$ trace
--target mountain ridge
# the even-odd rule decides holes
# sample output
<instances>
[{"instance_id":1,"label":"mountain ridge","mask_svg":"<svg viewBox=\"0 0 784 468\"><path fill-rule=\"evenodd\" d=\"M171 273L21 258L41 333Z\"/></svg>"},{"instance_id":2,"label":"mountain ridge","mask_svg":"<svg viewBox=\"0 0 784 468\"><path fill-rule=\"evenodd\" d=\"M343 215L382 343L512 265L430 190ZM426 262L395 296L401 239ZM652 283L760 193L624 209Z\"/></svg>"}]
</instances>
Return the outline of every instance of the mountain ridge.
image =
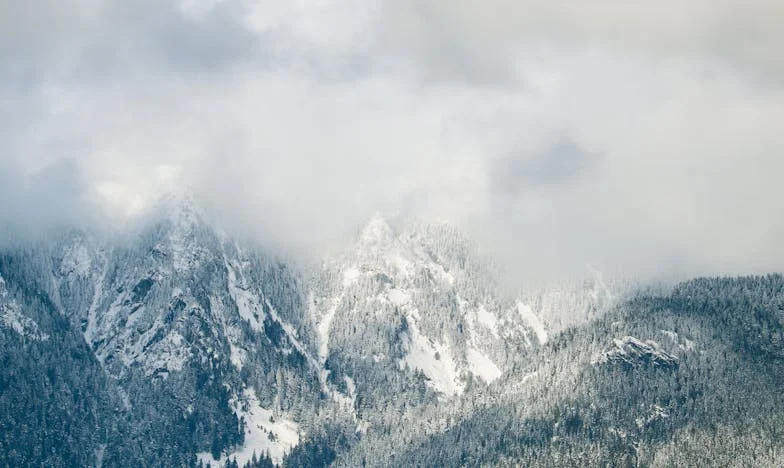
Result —
<instances>
[{"instance_id":1,"label":"mountain ridge","mask_svg":"<svg viewBox=\"0 0 784 468\"><path fill-rule=\"evenodd\" d=\"M19 402L38 381L66 385L61 393L45 393L47 400L77 414L73 401L55 403L84 386L98 432L74 432L72 448L59 450L75 465L123 465L123 461L178 466L230 464L340 465L381 465L395 452L397 463L440 459L443 465L503 464L515 459L547 464L560 455L558 439L584 451L582 436L599 438L614 462L676 456L645 428L678 420L666 430L685 431L684 418L701 399L721 397L707 391L700 373L722 350L749 349L752 354L780 359L784 315L779 282L774 277L722 282L695 280L658 295L615 293L596 271L578 288L563 287L515 295L500 285L492 263L469 238L449 224L372 217L345 251L323 258L317 270L300 269L257 245L233 239L210 223L191 198L168 200L136 230L114 238L69 229L48 240L0 249L0 338L9 368L21 374L0 374L5 389L14 375L22 375L20 392L6 392L5 403ZM739 310L738 295L750 304L761 301L740 324L760 334L712 335L716 323L679 315L671 310L721 310L722 303ZM596 417L593 407L606 405L613 380L631 391L624 404L644 407L595 426L598 436L585 436L586 417ZM457 459L434 455L456 443L475 447L453 433L480 431L489 445ZM45 459L56 465L66 461L29 454L14 444L5 460L23 464ZM651 449L630 459L618 454L617 448L633 441ZM36 447L50 438L36 431L12 439ZM525 428L510 445L497 442L515 425ZM657 399L639 398L641 384L657 390ZM745 371L754 379L769 366L761 361ZM22 364L24 353L45 355L38 361ZM764 392L777 388L777 381L762 378ZM719 383L736 382L729 374L715 374ZM537 456L526 439L548 449ZM710 295L731 290L729 298L717 300ZM9 406L0 406L0 415L10 421ZM666 382L683 374L679 388ZM57 348L71 350L65 357L53 354ZM591 451L591 461L609 460ZM26 402L31 413L37 411L34 400ZM692 413L709 422L710 414ZM539 430L555 439L541 440ZM500 421L489 425L490 413Z\"/></svg>"}]
</instances>

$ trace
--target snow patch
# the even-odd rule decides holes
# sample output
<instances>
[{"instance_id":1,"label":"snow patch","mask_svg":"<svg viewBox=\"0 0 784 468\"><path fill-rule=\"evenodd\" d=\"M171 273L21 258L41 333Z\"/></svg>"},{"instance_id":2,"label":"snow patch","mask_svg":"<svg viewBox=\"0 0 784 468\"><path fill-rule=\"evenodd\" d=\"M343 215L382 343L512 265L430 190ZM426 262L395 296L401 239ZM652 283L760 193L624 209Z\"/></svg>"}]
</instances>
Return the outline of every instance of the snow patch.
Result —
<instances>
[{"instance_id":1,"label":"snow patch","mask_svg":"<svg viewBox=\"0 0 784 468\"><path fill-rule=\"evenodd\" d=\"M232 364L236 369L241 370L244 364L247 360L247 352L243 349L238 347L230 342L230 360Z\"/></svg>"},{"instance_id":2,"label":"snow patch","mask_svg":"<svg viewBox=\"0 0 784 468\"><path fill-rule=\"evenodd\" d=\"M235 460L239 466L243 466L252 459L254 453L258 455L267 453L275 464L281 464L284 458L299 442L299 427L297 423L261 406L255 392L251 389L246 389L243 394L245 402L234 399L232 403L236 417L245 419L245 440L243 445L226 454L222 455L219 460L215 460L209 452L198 453L197 458L201 463L216 466L222 466L230 460Z\"/></svg>"},{"instance_id":3,"label":"snow patch","mask_svg":"<svg viewBox=\"0 0 784 468\"><path fill-rule=\"evenodd\" d=\"M248 358L248 352L239 345L242 341L241 330L233 326L226 326L225 329L226 337L230 347L230 360L232 364L236 369L241 370Z\"/></svg>"},{"instance_id":4,"label":"snow patch","mask_svg":"<svg viewBox=\"0 0 784 468\"><path fill-rule=\"evenodd\" d=\"M420 369L428 379L428 385L435 390L450 397L463 392L464 384L460 380L455 362L447 345L430 340L421 334L414 320L408 318L410 343L408 345L408 353L400 363L403 367L406 363L412 368Z\"/></svg>"},{"instance_id":5,"label":"snow patch","mask_svg":"<svg viewBox=\"0 0 784 468\"><path fill-rule=\"evenodd\" d=\"M343 276L343 286L348 287L357 282L357 281L360 276L360 270L355 266L351 266L344 271Z\"/></svg>"},{"instance_id":6,"label":"snow patch","mask_svg":"<svg viewBox=\"0 0 784 468\"><path fill-rule=\"evenodd\" d=\"M398 289L392 289L387 292L387 297L392 304L396 306L401 307L409 303L411 298L410 294L402 290Z\"/></svg>"},{"instance_id":7,"label":"snow patch","mask_svg":"<svg viewBox=\"0 0 784 468\"><path fill-rule=\"evenodd\" d=\"M344 380L346 384L347 388L348 394L350 397L354 397L356 393L356 387L355 383L353 379L347 376L344 376Z\"/></svg>"},{"instance_id":8,"label":"snow patch","mask_svg":"<svg viewBox=\"0 0 784 468\"><path fill-rule=\"evenodd\" d=\"M517 302L517 307L518 311L527 325L533 329L541 345L547 342L548 336L545 326L541 319L531 308L531 307L521 302Z\"/></svg>"},{"instance_id":9,"label":"snow patch","mask_svg":"<svg viewBox=\"0 0 784 468\"><path fill-rule=\"evenodd\" d=\"M478 322L490 330L497 339L498 336L498 320L496 316L492 313L488 311L484 305L480 305L476 312L476 317Z\"/></svg>"},{"instance_id":10,"label":"snow patch","mask_svg":"<svg viewBox=\"0 0 784 468\"><path fill-rule=\"evenodd\" d=\"M262 309L260 298L252 293L248 289L247 282L241 269L239 279L233 264L226 259L225 262L228 274L228 287L230 295L237 307L240 316L243 320L247 321L253 330L259 332L263 332L263 307Z\"/></svg>"},{"instance_id":11,"label":"snow patch","mask_svg":"<svg viewBox=\"0 0 784 468\"><path fill-rule=\"evenodd\" d=\"M320 322L317 325L317 330L319 338L319 346L318 353L319 359L322 364L325 363L329 353L329 332L332 321L336 312L336 305L333 305L322 318Z\"/></svg>"},{"instance_id":12,"label":"snow patch","mask_svg":"<svg viewBox=\"0 0 784 468\"><path fill-rule=\"evenodd\" d=\"M469 347L466 353L466 356L470 370L473 374L478 376L487 383L491 383L502 375L502 371L498 367L490 358L474 348Z\"/></svg>"}]
</instances>

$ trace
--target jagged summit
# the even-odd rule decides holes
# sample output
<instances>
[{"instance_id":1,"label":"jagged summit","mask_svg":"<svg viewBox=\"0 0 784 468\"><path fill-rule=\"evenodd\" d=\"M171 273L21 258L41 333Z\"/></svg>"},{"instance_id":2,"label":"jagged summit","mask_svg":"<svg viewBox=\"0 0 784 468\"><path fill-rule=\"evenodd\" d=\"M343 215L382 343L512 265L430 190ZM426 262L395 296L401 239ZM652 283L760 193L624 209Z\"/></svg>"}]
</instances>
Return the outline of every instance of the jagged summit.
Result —
<instances>
[{"instance_id":1,"label":"jagged summit","mask_svg":"<svg viewBox=\"0 0 784 468\"><path fill-rule=\"evenodd\" d=\"M367 358L381 367L391 365L409 375L421 373L426 386L440 395L448 397L464 393L470 379L490 383L499 378L515 359L524 359L525 352L537 344L542 333L535 332L525 322L534 315L530 310L526 316L520 313L513 299L493 292L494 272L458 228L442 223L432 224L416 219L406 220L396 219L393 226L383 215L375 214L361 231L355 244L340 255L328 261L313 298L314 310L320 345L319 354L323 362L352 367L367 365ZM361 384L364 376L347 372L346 376Z\"/></svg>"},{"instance_id":2,"label":"jagged summit","mask_svg":"<svg viewBox=\"0 0 784 468\"><path fill-rule=\"evenodd\" d=\"M380 212L376 212L369 220L361 232L359 239L359 244L370 248L374 248L384 247L390 244L393 239L394 233L386 218Z\"/></svg>"},{"instance_id":3,"label":"jagged summit","mask_svg":"<svg viewBox=\"0 0 784 468\"><path fill-rule=\"evenodd\" d=\"M186 226L191 225L206 224L207 216L195 192L187 188L169 191L162 194L152 203L146 212L146 216L153 220L167 220L178 226Z\"/></svg>"}]
</instances>

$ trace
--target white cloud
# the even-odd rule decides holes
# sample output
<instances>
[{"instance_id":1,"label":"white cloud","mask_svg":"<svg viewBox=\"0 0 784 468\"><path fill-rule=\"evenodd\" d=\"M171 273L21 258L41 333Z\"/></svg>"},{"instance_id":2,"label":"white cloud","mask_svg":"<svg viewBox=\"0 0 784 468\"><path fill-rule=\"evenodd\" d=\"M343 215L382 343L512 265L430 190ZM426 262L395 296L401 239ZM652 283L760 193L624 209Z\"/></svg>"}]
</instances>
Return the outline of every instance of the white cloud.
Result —
<instances>
[{"instance_id":1,"label":"white cloud","mask_svg":"<svg viewBox=\"0 0 784 468\"><path fill-rule=\"evenodd\" d=\"M574 6L549 2L323 1L319 2L145 1L133 4L92 0L56 2L36 1L0 5L0 60L11 70L0 79L0 134L7 149L0 157L4 178L5 219L40 227L47 220L85 222L83 206L107 206L114 214L140 212L160 190L178 185L194 187L233 228L297 246L318 244L339 238L376 209L450 218L470 228L527 277L560 275L589 261L634 274L778 271L784 266L783 223L777 213L784 189L777 179L784 172L782 62L775 49L782 41L782 8L774 1L596 2ZM72 176L39 178L53 167ZM71 193L56 210L46 200Z\"/></svg>"},{"instance_id":2,"label":"white cloud","mask_svg":"<svg viewBox=\"0 0 784 468\"><path fill-rule=\"evenodd\" d=\"M385 17L382 39L386 46L407 55L414 51L428 62L456 71L462 66L475 67L506 60L531 44L550 44L569 49L594 48L611 48L628 55L650 54L656 58L675 57L702 60L727 60L738 66L752 67L765 74L774 73L780 78L784 68L778 45L784 41L784 32L778 26L784 18L784 5L774 0L666 0L654 2L607 0L580 2L525 0L492 0L481 2L458 0L447 2L436 0L405 0L398 2L385 2Z\"/></svg>"}]
</instances>

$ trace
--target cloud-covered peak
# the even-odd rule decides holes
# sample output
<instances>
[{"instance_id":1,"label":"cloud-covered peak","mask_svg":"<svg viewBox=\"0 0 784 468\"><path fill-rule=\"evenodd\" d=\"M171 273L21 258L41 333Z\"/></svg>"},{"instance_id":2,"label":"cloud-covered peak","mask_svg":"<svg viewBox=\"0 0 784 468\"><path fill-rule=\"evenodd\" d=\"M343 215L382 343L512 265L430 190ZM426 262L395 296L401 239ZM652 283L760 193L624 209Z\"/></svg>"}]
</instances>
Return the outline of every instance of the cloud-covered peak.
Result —
<instances>
[{"instance_id":1,"label":"cloud-covered peak","mask_svg":"<svg viewBox=\"0 0 784 468\"><path fill-rule=\"evenodd\" d=\"M370 219L362 230L359 241L361 246L378 249L389 245L394 240L394 233L383 214L376 212Z\"/></svg>"},{"instance_id":2,"label":"cloud-covered peak","mask_svg":"<svg viewBox=\"0 0 784 468\"><path fill-rule=\"evenodd\" d=\"M784 12L773 0L661 2L654 6L634 2L563 6L524 1L493 0L488 3L330 0L324 2L150 1L79 0L67 3L46 1L8 2L0 8L0 63L9 64L0 81L2 155L0 159L0 221L34 231L65 224L115 225L149 211L157 196L173 184L191 186L209 215L229 230L295 250L319 249L348 240L368 214L378 210L429 219L444 218L473 233L509 263L510 269L531 277L559 276L592 262L643 276L757 272L784 268L784 221L773 215L784 192L777 176L784 171L780 125L784 103L779 45Z\"/></svg>"}]
</instances>

